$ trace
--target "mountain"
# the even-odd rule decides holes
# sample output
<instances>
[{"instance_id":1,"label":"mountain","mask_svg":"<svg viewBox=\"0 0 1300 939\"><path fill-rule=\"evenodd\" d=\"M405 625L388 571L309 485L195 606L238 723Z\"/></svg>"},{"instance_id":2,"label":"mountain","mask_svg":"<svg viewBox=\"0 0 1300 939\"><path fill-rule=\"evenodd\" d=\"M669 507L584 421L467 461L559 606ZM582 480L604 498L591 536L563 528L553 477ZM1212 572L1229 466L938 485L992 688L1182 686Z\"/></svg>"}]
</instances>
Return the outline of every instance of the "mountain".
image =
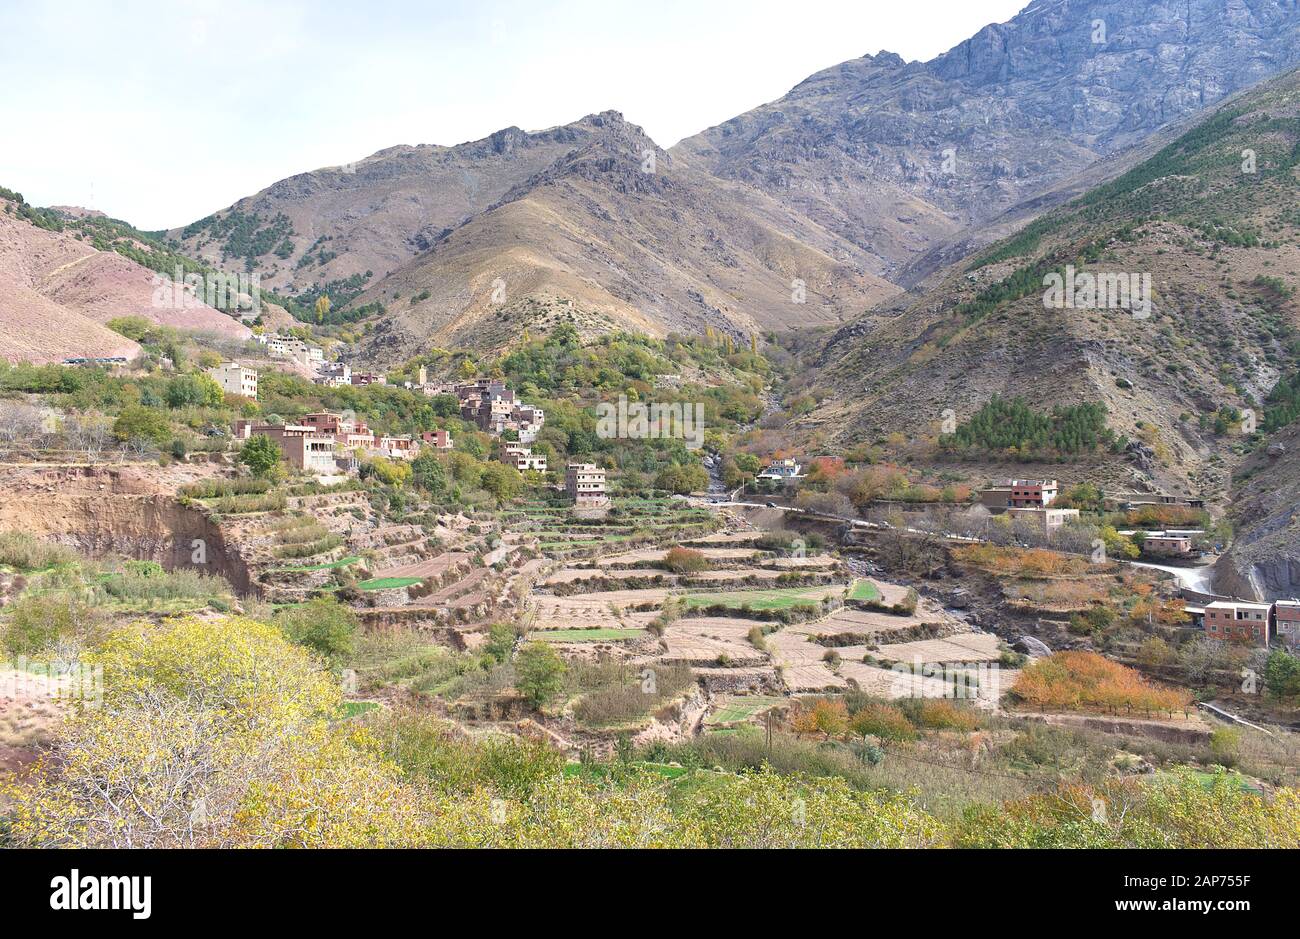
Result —
<instances>
[{"instance_id":1,"label":"mountain","mask_svg":"<svg viewBox=\"0 0 1300 939\"><path fill-rule=\"evenodd\" d=\"M1148 3L1131 0L1036 0L1009 22L989 27L933 61L907 63L891 52L865 57L811 75L784 97L685 140L666 153L613 111L533 134L512 127L458 147L398 145L351 164L296 175L166 236L175 249L218 267L241 265L262 275L264 285L311 305L322 292L358 317L384 308L363 355L379 362L426 342L496 347L530 326L568 319L583 329L632 328L654 333L713 325L737 333L840 322L970 250L1001 236L1097 180L1123 172L1151 135L1300 60L1300 22L1293 0L1188 0ZM640 167L653 154L655 172Z\"/></svg>"},{"instance_id":2,"label":"mountain","mask_svg":"<svg viewBox=\"0 0 1300 939\"><path fill-rule=\"evenodd\" d=\"M565 130L583 143L507 192L495 203L362 294L357 304L382 303L386 309L363 352L370 358L388 362L410 357L412 344L482 347L506 346L530 326L546 327L564 318L588 333L610 329L632 329L658 336L673 330L701 333L708 326L739 336L797 325L833 324L899 291L868 272L863 251L750 187L716 179L674 159L616 111L588 116Z\"/></svg>"},{"instance_id":3,"label":"mountain","mask_svg":"<svg viewBox=\"0 0 1300 939\"><path fill-rule=\"evenodd\" d=\"M1294 299L1300 280L1300 73L1292 72L1225 102L1201 123L1126 173L1051 212L967 264L949 267L924 290L876 310L832 334L820 351L818 382L830 393L804 425L840 442L878 439L893 432L934 442L944 412L962 423L996 395L1020 398L1042 412L1058 405L1103 404L1111 428L1132 441L1127 453L1068 471L1111 486L1153 485L1224 502L1230 493L1230 471L1248 444L1242 433L1247 409L1260 424L1277 411L1267 399L1280 379L1300 366L1300 308ZM1081 294L1072 308L1047 290L1072 272L1077 276L1115 275L1139 291L1150 282L1150 308L1108 308Z\"/></svg>"},{"instance_id":4,"label":"mountain","mask_svg":"<svg viewBox=\"0 0 1300 939\"><path fill-rule=\"evenodd\" d=\"M992 25L933 61L908 63L888 52L840 64L809 77L785 96L677 144L674 155L725 179L748 183L871 253L874 272L896 283L908 283L906 265L940 244L1050 190L1054 184L1140 141L1162 126L1195 113L1263 79L1300 63L1300 18L1294 0L1036 0L1008 23Z\"/></svg>"},{"instance_id":5,"label":"mountain","mask_svg":"<svg viewBox=\"0 0 1300 939\"><path fill-rule=\"evenodd\" d=\"M240 263L261 273L263 285L289 294L367 274L380 278L433 245L439 238L497 202L504 194L582 144L590 133L586 127L575 125L529 134L516 127L505 128L484 139L452 147L429 145L390 147L357 162L295 175L190 225L166 233L184 252L226 270Z\"/></svg>"},{"instance_id":6,"label":"mountain","mask_svg":"<svg viewBox=\"0 0 1300 939\"><path fill-rule=\"evenodd\" d=\"M154 304L156 273L113 251L98 250L39 210L0 192L0 339L0 357L9 361L56 362L68 357L134 356L139 350L136 343L107 328L105 324L116 317L137 316L180 329L245 339L251 332L232 317L197 301L178 309Z\"/></svg>"}]
</instances>

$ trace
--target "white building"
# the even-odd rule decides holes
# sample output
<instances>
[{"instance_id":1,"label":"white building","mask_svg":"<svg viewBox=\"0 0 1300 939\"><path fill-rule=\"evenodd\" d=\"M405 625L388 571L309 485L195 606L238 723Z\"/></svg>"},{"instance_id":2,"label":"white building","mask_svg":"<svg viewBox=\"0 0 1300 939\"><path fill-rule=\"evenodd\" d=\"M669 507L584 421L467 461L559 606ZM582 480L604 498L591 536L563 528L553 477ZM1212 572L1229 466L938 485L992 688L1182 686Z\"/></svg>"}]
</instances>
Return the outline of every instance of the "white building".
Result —
<instances>
[{"instance_id":1,"label":"white building","mask_svg":"<svg viewBox=\"0 0 1300 939\"><path fill-rule=\"evenodd\" d=\"M533 454L531 447L515 444L508 444L502 447L501 458L502 462L515 467L518 471L523 472L527 471L546 472L548 467L546 457L539 455Z\"/></svg>"},{"instance_id":2,"label":"white building","mask_svg":"<svg viewBox=\"0 0 1300 939\"><path fill-rule=\"evenodd\" d=\"M606 487L606 470L594 464L569 463L566 472L566 492L577 506L603 505L608 502Z\"/></svg>"},{"instance_id":3,"label":"white building","mask_svg":"<svg viewBox=\"0 0 1300 939\"><path fill-rule=\"evenodd\" d=\"M230 395L240 395L252 399L257 399L257 373L254 369L243 366L236 362L228 362L210 369L206 372L221 386L224 393Z\"/></svg>"}]
</instances>

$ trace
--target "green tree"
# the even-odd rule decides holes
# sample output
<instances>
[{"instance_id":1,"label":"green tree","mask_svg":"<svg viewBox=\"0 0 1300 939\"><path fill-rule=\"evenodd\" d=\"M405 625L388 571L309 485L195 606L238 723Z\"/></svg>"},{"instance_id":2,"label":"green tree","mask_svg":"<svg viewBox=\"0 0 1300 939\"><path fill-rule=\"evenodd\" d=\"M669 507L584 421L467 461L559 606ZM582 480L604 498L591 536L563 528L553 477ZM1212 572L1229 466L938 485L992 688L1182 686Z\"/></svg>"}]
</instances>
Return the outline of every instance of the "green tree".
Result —
<instances>
[{"instance_id":1,"label":"green tree","mask_svg":"<svg viewBox=\"0 0 1300 939\"><path fill-rule=\"evenodd\" d=\"M244 443L239 452L239 461L248 467L259 478L271 477L279 467L283 458L282 450L268 435L260 434L252 437Z\"/></svg>"},{"instance_id":2,"label":"green tree","mask_svg":"<svg viewBox=\"0 0 1300 939\"><path fill-rule=\"evenodd\" d=\"M1287 699L1300 697L1300 659L1281 650L1271 653L1265 666L1264 683L1269 693L1278 698Z\"/></svg>"},{"instance_id":3,"label":"green tree","mask_svg":"<svg viewBox=\"0 0 1300 939\"><path fill-rule=\"evenodd\" d=\"M124 316L111 319L106 324L108 328L131 340L138 342L142 340L152 331L154 324L148 319L138 316Z\"/></svg>"},{"instance_id":4,"label":"green tree","mask_svg":"<svg viewBox=\"0 0 1300 939\"><path fill-rule=\"evenodd\" d=\"M517 497L523 486L523 476L513 467L498 463L489 463L483 470L480 480L481 487L499 500L504 502Z\"/></svg>"},{"instance_id":5,"label":"green tree","mask_svg":"<svg viewBox=\"0 0 1300 939\"><path fill-rule=\"evenodd\" d=\"M516 657L517 688L533 706L539 708L552 699L563 688L563 679L567 669L563 660L549 643L538 641L524 645Z\"/></svg>"},{"instance_id":6,"label":"green tree","mask_svg":"<svg viewBox=\"0 0 1300 939\"><path fill-rule=\"evenodd\" d=\"M435 499L445 496L447 489L447 473L442 463L431 449L425 449L412 463L413 481L417 487Z\"/></svg>"},{"instance_id":7,"label":"green tree","mask_svg":"<svg viewBox=\"0 0 1300 939\"><path fill-rule=\"evenodd\" d=\"M201 406L218 407L223 403L224 393L219 384L208 375L196 374L174 376L168 383L164 396L167 405L174 409L189 406Z\"/></svg>"},{"instance_id":8,"label":"green tree","mask_svg":"<svg viewBox=\"0 0 1300 939\"><path fill-rule=\"evenodd\" d=\"M513 625L506 623L497 623L490 627L488 640L483 649L484 653L498 663L503 663L508 660L513 649L515 641L519 634Z\"/></svg>"},{"instance_id":9,"label":"green tree","mask_svg":"<svg viewBox=\"0 0 1300 939\"><path fill-rule=\"evenodd\" d=\"M673 463L661 470L656 478L655 487L677 494L687 494L708 489L708 475L704 468L694 463L683 465Z\"/></svg>"},{"instance_id":10,"label":"green tree","mask_svg":"<svg viewBox=\"0 0 1300 939\"><path fill-rule=\"evenodd\" d=\"M143 440L159 447L167 445L172 438L171 424L167 417L159 410L141 405L129 405L121 411L113 426L113 433L116 438L123 441Z\"/></svg>"},{"instance_id":11,"label":"green tree","mask_svg":"<svg viewBox=\"0 0 1300 939\"><path fill-rule=\"evenodd\" d=\"M282 611L275 616L275 622L292 642L317 652L332 665L336 665L355 651L359 621L352 609L330 597L321 597Z\"/></svg>"}]
</instances>

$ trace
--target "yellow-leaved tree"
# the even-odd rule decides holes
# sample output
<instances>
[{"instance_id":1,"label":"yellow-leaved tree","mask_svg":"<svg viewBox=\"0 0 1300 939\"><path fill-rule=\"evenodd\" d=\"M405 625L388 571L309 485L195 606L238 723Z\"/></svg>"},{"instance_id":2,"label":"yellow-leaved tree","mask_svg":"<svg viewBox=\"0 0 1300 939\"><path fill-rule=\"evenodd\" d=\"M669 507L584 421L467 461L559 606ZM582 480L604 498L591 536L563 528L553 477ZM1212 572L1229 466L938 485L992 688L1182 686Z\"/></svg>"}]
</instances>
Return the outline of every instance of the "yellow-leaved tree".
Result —
<instances>
[{"instance_id":1,"label":"yellow-leaved tree","mask_svg":"<svg viewBox=\"0 0 1300 939\"><path fill-rule=\"evenodd\" d=\"M89 659L104 670L102 694L67 717L54 753L24 776L2 787L10 839L19 846L157 847L326 846L393 845L418 841L420 801L402 787L397 768L379 757L363 729L334 723L342 706L339 686L306 651L290 643L276 627L240 617L207 620L191 617L158 624L139 623L115 632Z\"/></svg>"}]
</instances>

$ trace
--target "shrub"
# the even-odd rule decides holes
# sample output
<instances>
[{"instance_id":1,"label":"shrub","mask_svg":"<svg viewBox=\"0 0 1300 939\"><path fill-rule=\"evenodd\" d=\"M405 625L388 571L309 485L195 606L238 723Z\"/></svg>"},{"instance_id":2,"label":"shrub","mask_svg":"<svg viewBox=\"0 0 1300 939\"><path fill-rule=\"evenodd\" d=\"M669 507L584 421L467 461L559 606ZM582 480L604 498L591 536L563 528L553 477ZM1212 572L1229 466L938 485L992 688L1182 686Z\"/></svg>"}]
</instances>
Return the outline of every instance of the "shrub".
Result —
<instances>
[{"instance_id":1,"label":"shrub","mask_svg":"<svg viewBox=\"0 0 1300 939\"><path fill-rule=\"evenodd\" d=\"M1060 652L1029 663L1021 673L1011 693L1032 706L1053 709L1074 709L1103 708L1109 710L1121 708L1148 711L1172 711L1186 708L1192 700L1188 691L1149 683L1136 671L1092 652Z\"/></svg>"},{"instance_id":2,"label":"shrub","mask_svg":"<svg viewBox=\"0 0 1300 939\"><path fill-rule=\"evenodd\" d=\"M705 556L698 551L676 545L666 553L663 564L666 569L674 573L681 574L697 573L707 569L709 565Z\"/></svg>"},{"instance_id":3,"label":"shrub","mask_svg":"<svg viewBox=\"0 0 1300 939\"><path fill-rule=\"evenodd\" d=\"M843 699L819 698L810 704L802 704L792 719L792 728L799 733L822 733L829 737L841 736L848 727L848 714L846 705Z\"/></svg>"},{"instance_id":4,"label":"shrub","mask_svg":"<svg viewBox=\"0 0 1300 939\"><path fill-rule=\"evenodd\" d=\"M50 651L61 642L93 643L106 626L107 618L84 601L64 591L25 594L7 608L3 631L4 647L11 656L40 656Z\"/></svg>"},{"instance_id":5,"label":"shrub","mask_svg":"<svg viewBox=\"0 0 1300 939\"><path fill-rule=\"evenodd\" d=\"M221 577L187 569L180 569L168 572L155 562L127 562L122 572L109 575L103 579L102 589L109 597L122 602L143 601L191 600L205 602L214 597L229 597L233 594L229 583Z\"/></svg>"},{"instance_id":6,"label":"shrub","mask_svg":"<svg viewBox=\"0 0 1300 939\"><path fill-rule=\"evenodd\" d=\"M676 698L696 682L689 666L655 666L652 671L652 678L643 678L636 672L626 673L623 667L618 666L614 683L586 694L574 708L574 715L587 725L603 725L614 724L639 718Z\"/></svg>"},{"instance_id":7,"label":"shrub","mask_svg":"<svg viewBox=\"0 0 1300 939\"><path fill-rule=\"evenodd\" d=\"M113 426L113 434L118 440L125 441L143 440L159 448L166 446L172 439L171 425L166 415L157 409L141 405L130 405L122 409Z\"/></svg>"},{"instance_id":8,"label":"shrub","mask_svg":"<svg viewBox=\"0 0 1300 939\"><path fill-rule=\"evenodd\" d=\"M323 597L311 600L301 605L283 610L277 614L274 621L291 641L314 651L334 665L355 651L359 621L354 611L332 598Z\"/></svg>"},{"instance_id":9,"label":"shrub","mask_svg":"<svg viewBox=\"0 0 1300 939\"><path fill-rule=\"evenodd\" d=\"M48 568L76 563L80 557L72 549L40 540L26 533L20 532L0 532L0 566L8 566L23 571L44 570Z\"/></svg>"},{"instance_id":10,"label":"shrub","mask_svg":"<svg viewBox=\"0 0 1300 939\"><path fill-rule=\"evenodd\" d=\"M209 499L250 494L262 494L269 490L271 482L265 479L243 477L234 479L218 479L206 480L181 487L178 491L181 496L200 499Z\"/></svg>"},{"instance_id":11,"label":"shrub","mask_svg":"<svg viewBox=\"0 0 1300 939\"><path fill-rule=\"evenodd\" d=\"M915 729L902 710L893 705L873 702L865 705L853 715L849 723L850 728L856 735L863 736L872 735L887 740L896 740L901 741L914 739L917 735Z\"/></svg>"},{"instance_id":12,"label":"shrub","mask_svg":"<svg viewBox=\"0 0 1300 939\"><path fill-rule=\"evenodd\" d=\"M1242 735L1239 729L1231 727L1219 727L1212 732L1209 745L1211 751L1220 764L1227 766L1233 766L1237 761L1240 749Z\"/></svg>"},{"instance_id":13,"label":"shrub","mask_svg":"<svg viewBox=\"0 0 1300 939\"><path fill-rule=\"evenodd\" d=\"M920 727L939 730L974 731L979 725L978 716L969 709L961 707L946 699L938 698L928 698L909 701L913 706L904 711L911 720Z\"/></svg>"}]
</instances>

